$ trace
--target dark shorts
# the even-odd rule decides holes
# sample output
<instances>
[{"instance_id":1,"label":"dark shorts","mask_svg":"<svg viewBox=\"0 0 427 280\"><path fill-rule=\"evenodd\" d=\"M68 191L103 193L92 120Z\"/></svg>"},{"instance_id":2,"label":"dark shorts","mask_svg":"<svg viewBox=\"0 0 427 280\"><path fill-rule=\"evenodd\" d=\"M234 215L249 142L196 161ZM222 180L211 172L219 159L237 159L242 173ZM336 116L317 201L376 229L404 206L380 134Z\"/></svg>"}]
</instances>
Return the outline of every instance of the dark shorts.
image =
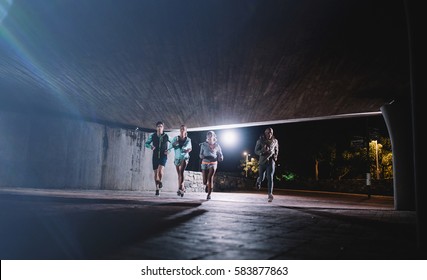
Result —
<instances>
[{"instance_id":1,"label":"dark shorts","mask_svg":"<svg viewBox=\"0 0 427 280\"><path fill-rule=\"evenodd\" d=\"M153 157L152 160L153 170L159 169L158 168L159 165L165 166L167 161L167 157L163 157L159 158L157 157Z\"/></svg>"}]
</instances>

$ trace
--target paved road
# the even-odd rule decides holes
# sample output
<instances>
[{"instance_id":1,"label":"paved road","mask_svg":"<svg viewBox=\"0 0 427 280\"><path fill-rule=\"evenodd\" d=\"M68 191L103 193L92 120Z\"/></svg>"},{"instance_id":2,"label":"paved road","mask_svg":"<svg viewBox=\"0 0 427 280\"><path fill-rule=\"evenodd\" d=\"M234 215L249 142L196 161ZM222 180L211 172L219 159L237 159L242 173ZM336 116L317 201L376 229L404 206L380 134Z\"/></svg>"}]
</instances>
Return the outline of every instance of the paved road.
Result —
<instances>
[{"instance_id":1,"label":"paved road","mask_svg":"<svg viewBox=\"0 0 427 280\"><path fill-rule=\"evenodd\" d=\"M204 193L188 193L182 198L171 192L155 197L153 192L127 192L119 191L8 189L2 188L0 192L0 259L108 259L217 260L244 260L293 259L297 260L376 259L423 259L416 249L415 216L414 211L394 211L392 197L358 195L287 190L277 190L273 203L267 203L266 190L250 193L213 193L212 200L206 201Z\"/></svg>"}]
</instances>

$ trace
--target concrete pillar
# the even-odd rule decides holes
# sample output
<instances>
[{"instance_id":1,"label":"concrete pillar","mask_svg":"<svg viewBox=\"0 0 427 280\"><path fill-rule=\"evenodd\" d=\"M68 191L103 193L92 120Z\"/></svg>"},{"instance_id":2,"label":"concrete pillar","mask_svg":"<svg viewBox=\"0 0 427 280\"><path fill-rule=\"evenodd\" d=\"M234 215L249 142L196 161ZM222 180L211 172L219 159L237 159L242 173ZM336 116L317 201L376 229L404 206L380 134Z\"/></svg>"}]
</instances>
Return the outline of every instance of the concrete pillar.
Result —
<instances>
[{"instance_id":1,"label":"concrete pillar","mask_svg":"<svg viewBox=\"0 0 427 280\"><path fill-rule=\"evenodd\" d=\"M393 177L394 199L395 210L415 210L415 195L413 171L413 152L411 122L411 110L409 102L405 101L396 101L390 104L382 105L381 110L388 129L392 146L393 160Z\"/></svg>"}]
</instances>

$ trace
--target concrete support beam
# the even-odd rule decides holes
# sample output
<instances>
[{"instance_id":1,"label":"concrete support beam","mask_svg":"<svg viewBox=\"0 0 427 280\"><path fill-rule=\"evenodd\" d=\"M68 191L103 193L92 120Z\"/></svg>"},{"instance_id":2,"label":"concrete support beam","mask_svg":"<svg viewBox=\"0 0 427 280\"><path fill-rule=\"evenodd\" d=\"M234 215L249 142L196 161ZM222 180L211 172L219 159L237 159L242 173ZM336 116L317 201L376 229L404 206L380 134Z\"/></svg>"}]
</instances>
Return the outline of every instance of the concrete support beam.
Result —
<instances>
[{"instance_id":1,"label":"concrete support beam","mask_svg":"<svg viewBox=\"0 0 427 280\"><path fill-rule=\"evenodd\" d=\"M411 114L409 101L397 101L390 104L383 105L381 108L382 113L389 132L392 145L393 159L393 181L395 208L397 210L415 210L415 195L413 169L413 151L411 127Z\"/></svg>"}]
</instances>

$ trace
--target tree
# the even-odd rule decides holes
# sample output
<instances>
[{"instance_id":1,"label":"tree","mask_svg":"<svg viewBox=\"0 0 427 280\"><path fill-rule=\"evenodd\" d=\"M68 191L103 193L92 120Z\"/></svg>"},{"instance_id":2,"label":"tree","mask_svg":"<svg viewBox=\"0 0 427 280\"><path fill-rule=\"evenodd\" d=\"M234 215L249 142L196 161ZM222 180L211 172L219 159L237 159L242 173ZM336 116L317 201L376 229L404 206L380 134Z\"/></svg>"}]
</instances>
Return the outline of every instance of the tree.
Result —
<instances>
[{"instance_id":1,"label":"tree","mask_svg":"<svg viewBox=\"0 0 427 280\"><path fill-rule=\"evenodd\" d=\"M371 174L376 175L378 174L378 179L389 179L393 177L392 164L392 157L391 142L389 138L382 137L378 140L374 140L369 143L370 149L369 153L371 165L370 163L370 170ZM373 178L377 178L375 175Z\"/></svg>"},{"instance_id":2,"label":"tree","mask_svg":"<svg viewBox=\"0 0 427 280\"><path fill-rule=\"evenodd\" d=\"M392 166L392 157L391 142L389 138L385 137L380 137L379 140L374 140L369 142L369 164L370 173L374 175L373 178L377 178L377 169L378 171L379 179L389 179L393 177ZM366 150L367 149L365 145L350 145L349 149L342 152L341 156L342 160L338 165L340 167L337 169L338 179L342 179L344 177L355 178L364 176L364 172L367 160L368 160Z\"/></svg>"},{"instance_id":3,"label":"tree","mask_svg":"<svg viewBox=\"0 0 427 280\"><path fill-rule=\"evenodd\" d=\"M318 181L320 176L320 171L321 173L320 167L319 167L322 162L327 164L326 169L322 174L327 174L323 176L326 177L332 177L332 174L335 167L336 161L336 148L335 144L332 145L326 144L318 146L319 150L317 150L314 154L313 158L314 158L315 180Z\"/></svg>"},{"instance_id":4,"label":"tree","mask_svg":"<svg viewBox=\"0 0 427 280\"><path fill-rule=\"evenodd\" d=\"M254 158L252 158L246 163L246 159L240 160L240 164L239 168L243 169L242 170L241 174L244 176L246 176L246 171L249 178L257 178L258 176L258 159Z\"/></svg>"}]
</instances>

